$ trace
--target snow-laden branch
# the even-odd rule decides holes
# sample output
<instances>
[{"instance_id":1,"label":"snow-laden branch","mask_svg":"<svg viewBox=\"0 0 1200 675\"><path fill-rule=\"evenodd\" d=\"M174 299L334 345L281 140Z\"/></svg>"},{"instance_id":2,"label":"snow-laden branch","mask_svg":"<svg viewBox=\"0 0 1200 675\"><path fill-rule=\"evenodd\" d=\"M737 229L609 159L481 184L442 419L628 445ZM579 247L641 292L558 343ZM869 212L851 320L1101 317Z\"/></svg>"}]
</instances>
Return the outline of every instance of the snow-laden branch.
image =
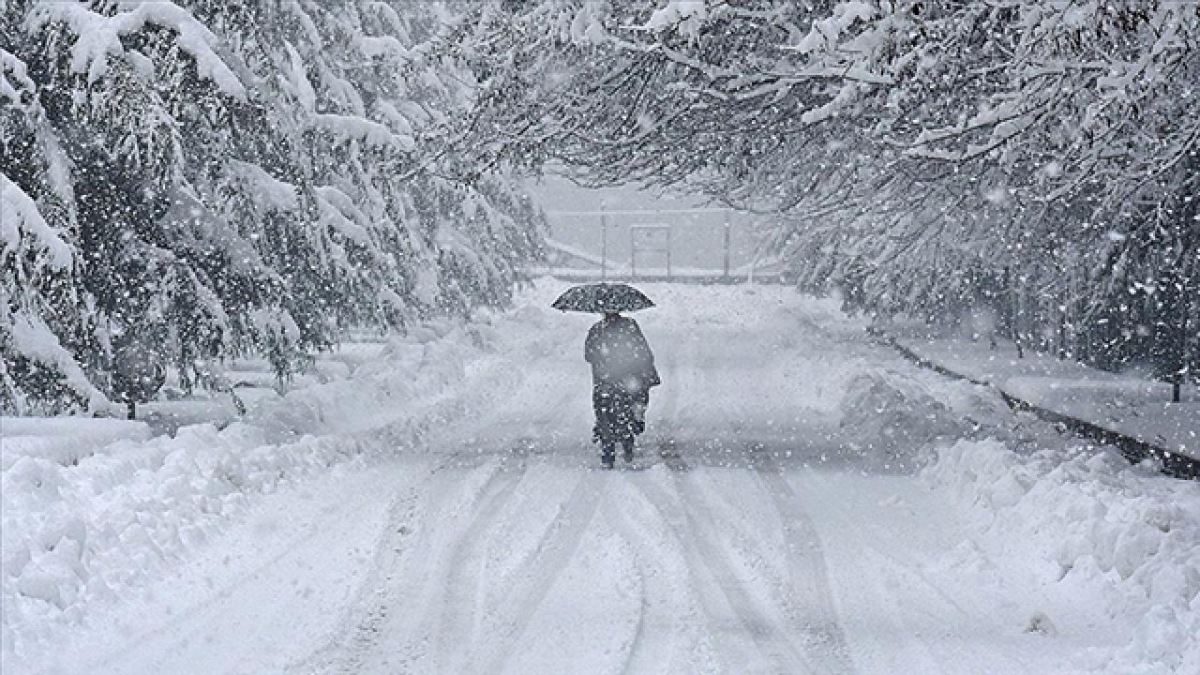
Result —
<instances>
[{"instance_id":1,"label":"snow-laden branch","mask_svg":"<svg viewBox=\"0 0 1200 675\"><path fill-rule=\"evenodd\" d=\"M0 220L0 240L4 243L2 267L17 263L8 261L9 256L20 256L26 248L22 243L28 240L32 249L40 252L51 269L68 270L74 267L74 257L71 248L43 217L35 201L5 175L0 172L0 212L3 216Z\"/></svg>"},{"instance_id":2,"label":"snow-laden branch","mask_svg":"<svg viewBox=\"0 0 1200 675\"><path fill-rule=\"evenodd\" d=\"M311 123L314 128L327 132L340 139L357 140L371 146L394 149L407 152L416 148L416 142L411 136L394 132L384 125L363 117L325 113L312 115Z\"/></svg>"},{"instance_id":3,"label":"snow-laden branch","mask_svg":"<svg viewBox=\"0 0 1200 675\"><path fill-rule=\"evenodd\" d=\"M140 3L130 11L119 11L111 17L94 12L79 2L38 2L29 15L26 28L35 34L53 23L67 25L77 40L72 48L72 72L86 76L90 84L105 77L109 67L109 59L126 53L120 38L138 33L149 25L176 31L178 46L193 58L200 77L211 81L224 93L243 102L247 95L245 87L236 74L217 53L219 39L189 12L169 0Z\"/></svg>"}]
</instances>

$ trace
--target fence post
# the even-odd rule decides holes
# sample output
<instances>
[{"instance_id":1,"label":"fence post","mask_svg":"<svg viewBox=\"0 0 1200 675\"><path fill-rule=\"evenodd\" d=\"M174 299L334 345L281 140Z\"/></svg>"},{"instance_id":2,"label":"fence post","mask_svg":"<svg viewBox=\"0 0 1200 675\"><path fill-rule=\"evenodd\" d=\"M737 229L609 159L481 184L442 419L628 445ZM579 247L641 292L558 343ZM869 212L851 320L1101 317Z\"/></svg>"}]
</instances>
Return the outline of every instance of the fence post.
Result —
<instances>
[{"instance_id":1,"label":"fence post","mask_svg":"<svg viewBox=\"0 0 1200 675\"><path fill-rule=\"evenodd\" d=\"M668 281L672 281L672 235L673 227L668 227L667 232L667 248L666 252L667 276Z\"/></svg>"},{"instance_id":2,"label":"fence post","mask_svg":"<svg viewBox=\"0 0 1200 675\"><path fill-rule=\"evenodd\" d=\"M731 226L728 213L726 211L724 223L724 239L723 262L723 278L728 279L730 272L730 236Z\"/></svg>"},{"instance_id":3,"label":"fence post","mask_svg":"<svg viewBox=\"0 0 1200 675\"><path fill-rule=\"evenodd\" d=\"M602 255L601 266L602 280L606 280L607 276L607 219L605 209L605 201L601 200L600 216L602 231Z\"/></svg>"},{"instance_id":4,"label":"fence post","mask_svg":"<svg viewBox=\"0 0 1200 675\"><path fill-rule=\"evenodd\" d=\"M631 226L629 232L630 255L629 259L630 273L630 279L636 281L637 277L637 248L635 240L635 235L636 233L635 226Z\"/></svg>"}]
</instances>

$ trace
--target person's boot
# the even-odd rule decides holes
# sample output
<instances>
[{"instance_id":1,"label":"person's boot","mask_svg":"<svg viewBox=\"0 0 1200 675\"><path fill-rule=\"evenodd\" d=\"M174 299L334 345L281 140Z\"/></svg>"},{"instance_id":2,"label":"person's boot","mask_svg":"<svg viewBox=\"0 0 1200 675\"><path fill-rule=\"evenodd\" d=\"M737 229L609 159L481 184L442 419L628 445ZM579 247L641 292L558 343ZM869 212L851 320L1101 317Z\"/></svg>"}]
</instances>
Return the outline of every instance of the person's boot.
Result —
<instances>
[{"instance_id":1,"label":"person's boot","mask_svg":"<svg viewBox=\"0 0 1200 675\"><path fill-rule=\"evenodd\" d=\"M624 449L623 458L626 463L631 463L634 458L634 439L631 438L624 441L623 445Z\"/></svg>"},{"instance_id":2,"label":"person's boot","mask_svg":"<svg viewBox=\"0 0 1200 675\"><path fill-rule=\"evenodd\" d=\"M615 458L615 449L614 444L610 442L605 442L602 447L602 466L607 469L611 469L614 468Z\"/></svg>"}]
</instances>

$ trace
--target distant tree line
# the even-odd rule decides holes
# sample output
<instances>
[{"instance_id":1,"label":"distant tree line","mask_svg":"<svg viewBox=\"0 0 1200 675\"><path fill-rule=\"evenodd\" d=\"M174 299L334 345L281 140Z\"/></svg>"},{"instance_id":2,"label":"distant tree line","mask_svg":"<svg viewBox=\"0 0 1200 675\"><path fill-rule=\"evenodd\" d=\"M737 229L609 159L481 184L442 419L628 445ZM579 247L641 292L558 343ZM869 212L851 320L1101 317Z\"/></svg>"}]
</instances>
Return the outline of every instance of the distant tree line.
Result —
<instances>
[{"instance_id":1,"label":"distant tree line","mask_svg":"<svg viewBox=\"0 0 1200 675\"><path fill-rule=\"evenodd\" d=\"M552 161L575 169L580 180L598 184L633 180L700 190L726 204L763 213L775 223L772 243L790 262L802 286L813 289L841 288L850 306L889 315L903 313L943 321L990 312L1002 333L1025 347L1049 349L1108 369L1144 364L1177 385L1200 369L1200 3L1172 1L1094 2L880 0L780 2L773 0L494 0L477 4L447 45L483 82L473 151L486 163L507 162L536 169Z\"/></svg>"},{"instance_id":2,"label":"distant tree line","mask_svg":"<svg viewBox=\"0 0 1200 675\"><path fill-rule=\"evenodd\" d=\"M457 3L269 0L147 2L6 0L0 3L0 353L0 408L4 414L51 413L102 407L110 398L119 355L130 348L178 368L184 387L203 385L208 360L241 355L265 355L282 378L297 369L312 351L330 347L347 327L399 327L434 313L467 313L477 305L504 305L524 263L538 254L544 224L540 213L499 170L483 171L460 161L462 142L479 89L472 73L434 50L455 21Z\"/></svg>"}]
</instances>

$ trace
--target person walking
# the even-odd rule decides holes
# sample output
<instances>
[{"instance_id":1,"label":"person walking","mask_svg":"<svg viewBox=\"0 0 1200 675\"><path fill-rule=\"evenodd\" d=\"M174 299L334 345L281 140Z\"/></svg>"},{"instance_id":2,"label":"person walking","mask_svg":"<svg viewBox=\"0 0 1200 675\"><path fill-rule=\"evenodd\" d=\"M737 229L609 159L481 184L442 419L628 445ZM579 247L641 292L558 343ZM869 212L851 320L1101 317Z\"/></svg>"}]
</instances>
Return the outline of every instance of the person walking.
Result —
<instances>
[{"instance_id":1,"label":"person walking","mask_svg":"<svg viewBox=\"0 0 1200 675\"><path fill-rule=\"evenodd\" d=\"M614 465L616 444L623 445L625 462L633 462L636 436L645 431L645 415L649 401L649 389L661 383L650 347L636 321L620 314L655 307L654 303L639 290L626 284L601 282L576 286L565 291L551 305L558 310L603 314L603 319L590 328L585 342L584 358L591 365L593 378L593 407L595 415L592 441L600 443L603 467L612 469Z\"/></svg>"},{"instance_id":2,"label":"person walking","mask_svg":"<svg viewBox=\"0 0 1200 675\"><path fill-rule=\"evenodd\" d=\"M585 341L584 358L591 365L593 378L593 406L595 417L593 440L600 443L602 464L608 469L614 466L616 444L622 444L626 463L634 459L635 437L645 431L645 416L649 401L649 389L661 383L654 361L653 353L637 322L616 312L606 312L603 319L591 327Z\"/></svg>"}]
</instances>

